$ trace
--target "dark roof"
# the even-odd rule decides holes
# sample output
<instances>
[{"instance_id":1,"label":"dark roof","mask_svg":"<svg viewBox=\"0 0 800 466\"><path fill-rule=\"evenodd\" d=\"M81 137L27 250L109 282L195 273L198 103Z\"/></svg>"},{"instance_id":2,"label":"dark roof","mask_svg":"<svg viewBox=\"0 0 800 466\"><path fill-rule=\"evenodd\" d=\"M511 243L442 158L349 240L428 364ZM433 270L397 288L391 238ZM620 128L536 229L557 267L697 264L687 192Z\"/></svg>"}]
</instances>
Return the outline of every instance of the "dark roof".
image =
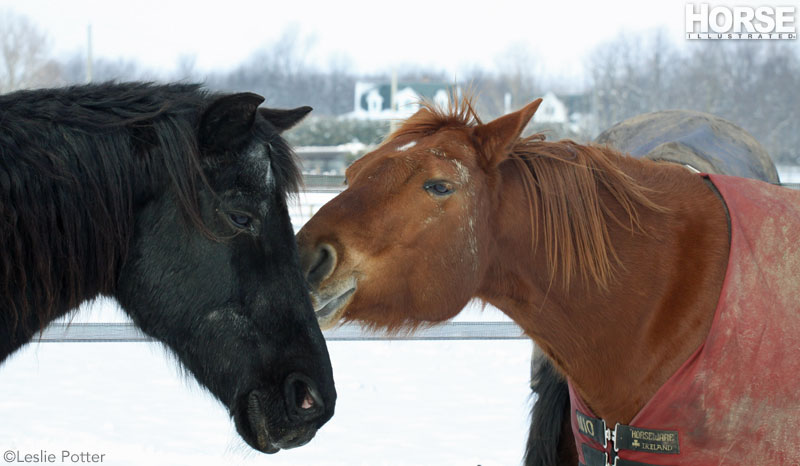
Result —
<instances>
[{"instance_id":1,"label":"dark roof","mask_svg":"<svg viewBox=\"0 0 800 466\"><path fill-rule=\"evenodd\" d=\"M434 97L439 90L444 90L449 94L454 86L449 84L441 83L409 82L398 82L397 87L398 92L409 87L415 91L420 97L432 101ZM382 108L384 110L390 109L391 101L391 84L387 83L383 83L376 86L362 94L359 103L359 108L364 110L368 109L366 97L372 90L377 89L381 97L383 97Z\"/></svg>"}]
</instances>

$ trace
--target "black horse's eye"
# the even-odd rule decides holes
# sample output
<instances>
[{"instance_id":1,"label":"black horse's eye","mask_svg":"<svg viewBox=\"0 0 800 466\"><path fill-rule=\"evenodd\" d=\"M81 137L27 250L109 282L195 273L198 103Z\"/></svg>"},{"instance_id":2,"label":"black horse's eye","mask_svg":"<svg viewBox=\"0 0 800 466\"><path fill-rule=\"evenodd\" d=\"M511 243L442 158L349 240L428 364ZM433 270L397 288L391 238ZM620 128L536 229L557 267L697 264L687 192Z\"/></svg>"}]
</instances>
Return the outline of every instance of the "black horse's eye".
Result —
<instances>
[{"instance_id":1,"label":"black horse's eye","mask_svg":"<svg viewBox=\"0 0 800 466\"><path fill-rule=\"evenodd\" d=\"M445 196L450 194L454 191L452 184L445 181L433 181L425 184L424 188L429 192L435 195L440 196Z\"/></svg>"},{"instance_id":2,"label":"black horse's eye","mask_svg":"<svg viewBox=\"0 0 800 466\"><path fill-rule=\"evenodd\" d=\"M245 229L250 227L252 220L248 215L237 213L229 213L228 215L231 222L237 227Z\"/></svg>"}]
</instances>

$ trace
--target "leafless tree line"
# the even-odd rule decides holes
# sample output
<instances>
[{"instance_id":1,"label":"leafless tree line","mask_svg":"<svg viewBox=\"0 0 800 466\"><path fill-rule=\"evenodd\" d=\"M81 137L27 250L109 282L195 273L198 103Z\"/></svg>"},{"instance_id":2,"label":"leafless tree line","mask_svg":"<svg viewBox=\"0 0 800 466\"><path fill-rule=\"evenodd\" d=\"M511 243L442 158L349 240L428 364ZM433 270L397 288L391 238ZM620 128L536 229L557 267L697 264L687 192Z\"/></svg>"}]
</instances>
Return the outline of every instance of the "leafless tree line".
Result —
<instances>
[{"instance_id":1,"label":"leafless tree line","mask_svg":"<svg viewBox=\"0 0 800 466\"><path fill-rule=\"evenodd\" d=\"M674 108L692 109L716 114L735 122L749 131L764 145L777 162L800 164L800 57L794 44L774 41L689 41L682 47L675 46L662 30L640 35L622 34L612 41L598 46L584 62L588 81L581 91L591 103L594 124L578 133L552 127L549 137L570 137L586 140L623 119L646 112ZM202 81L211 88L228 91L247 90L264 94L269 105L282 108L305 104L314 106L317 118L329 118L352 111L355 82L359 80L389 80L389 74L368 76L357 73L345 55L335 57L325 64L313 63L308 58L315 43L295 27L289 27L278 40L263 48L244 63L232 70L201 75L195 68L193 56L181 56L173 76L158 75L129 60L93 60L94 81L139 79ZM71 84L85 82L85 56L80 53L58 60L51 58L48 37L25 17L0 12L0 93L16 89ZM556 80L542 69L535 55L523 44L513 44L496 59L495 71L475 66L457 76L459 86L475 90L478 111L488 119L506 111L506 95L511 97L510 108L518 108L553 88L546 83ZM404 66L398 78L402 81L453 82L453 76L443 71ZM330 133L337 125L329 122L315 126ZM324 141L337 140L326 133Z\"/></svg>"},{"instance_id":2,"label":"leafless tree line","mask_svg":"<svg viewBox=\"0 0 800 466\"><path fill-rule=\"evenodd\" d=\"M0 92L6 92L20 88L44 86L58 79L59 69L57 63L48 57L49 47L47 36L40 31L29 21L10 12L0 11Z\"/></svg>"},{"instance_id":3,"label":"leafless tree line","mask_svg":"<svg viewBox=\"0 0 800 466\"><path fill-rule=\"evenodd\" d=\"M589 59L586 68L592 82L587 91L592 94L598 129L602 130L623 119L649 111L678 108L695 110L715 114L734 122L747 130L763 144L777 163L800 163L800 59L795 41L688 41L682 50L666 41L663 31L644 36L620 36L612 42L599 46Z\"/></svg>"}]
</instances>

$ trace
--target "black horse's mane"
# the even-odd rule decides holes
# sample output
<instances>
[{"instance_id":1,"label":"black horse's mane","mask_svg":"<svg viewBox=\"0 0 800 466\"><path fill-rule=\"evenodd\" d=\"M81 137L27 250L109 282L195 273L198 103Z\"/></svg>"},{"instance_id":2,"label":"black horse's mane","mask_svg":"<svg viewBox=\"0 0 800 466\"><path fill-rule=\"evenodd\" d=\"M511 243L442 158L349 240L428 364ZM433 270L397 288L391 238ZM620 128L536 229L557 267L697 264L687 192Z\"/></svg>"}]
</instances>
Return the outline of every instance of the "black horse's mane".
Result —
<instances>
[{"instance_id":1,"label":"black horse's mane","mask_svg":"<svg viewBox=\"0 0 800 466\"><path fill-rule=\"evenodd\" d=\"M197 189L205 183L198 131L202 112L216 96L193 84L106 83L46 90L21 91L0 96L0 243L5 247L0 263L0 321L13 328L22 323L43 325L52 317L78 306L87 297L111 293L127 250L133 227L133 212L137 203L171 189L188 219L199 228L204 229L198 205ZM285 144L270 155L279 188L286 192L297 189L300 173L291 152ZM266 121L259 121L252 137L264 138Z\"/></svg>"}]
</instances>

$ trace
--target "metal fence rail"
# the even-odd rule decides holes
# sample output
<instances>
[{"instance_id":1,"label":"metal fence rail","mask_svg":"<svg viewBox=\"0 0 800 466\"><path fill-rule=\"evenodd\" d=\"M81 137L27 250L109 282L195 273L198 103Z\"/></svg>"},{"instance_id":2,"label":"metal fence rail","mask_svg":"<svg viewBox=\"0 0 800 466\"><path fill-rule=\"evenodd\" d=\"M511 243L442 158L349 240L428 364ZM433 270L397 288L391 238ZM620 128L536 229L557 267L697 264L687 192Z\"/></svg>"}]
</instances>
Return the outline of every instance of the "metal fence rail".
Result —
<instances>
[{"instance_id":1,"label":"metal fence rail","mask_svg":"<svg viewBox=\"0 0 800 466\"><path fill-rule=\"evenodd\" d=\"M343 191L346 187L344 180L345 180L344 176L336 175L304 175L304 184L302 189L304 192L315 193L334 193ZM800 190L800 183L788 182L790 183L781 183L778 185L792 189Z\"/></svg>"},{"instance_id":2,"label":"metal fence rail","mask_svg":"<svg viewBox=\"0 0 800 466\"><path fill-rule=\"evenodd\" d=\"M366 341L389 340L496 340L527 339L520 328L512 322L448 322L434 327L417 329L413 334L403 333L388 335L366 331L357 325L349 324L323 332L327 341ZM35 337L33 341L48 342L153 342L155 339L143 334L133 323L55 323L48 326L41 335Z\"/></svg>"},{"instance_id":3,"label":"metal fence rail","mask_svg":"<svg viewBox=\"0 0 800 466\"><path fill-rule=\"evenodd\" d=\"M303 176L303 191L310 192L339 192L345 188L345 177L342 175L327 175L305 174Z\"/></svg>"}]
</instances>

